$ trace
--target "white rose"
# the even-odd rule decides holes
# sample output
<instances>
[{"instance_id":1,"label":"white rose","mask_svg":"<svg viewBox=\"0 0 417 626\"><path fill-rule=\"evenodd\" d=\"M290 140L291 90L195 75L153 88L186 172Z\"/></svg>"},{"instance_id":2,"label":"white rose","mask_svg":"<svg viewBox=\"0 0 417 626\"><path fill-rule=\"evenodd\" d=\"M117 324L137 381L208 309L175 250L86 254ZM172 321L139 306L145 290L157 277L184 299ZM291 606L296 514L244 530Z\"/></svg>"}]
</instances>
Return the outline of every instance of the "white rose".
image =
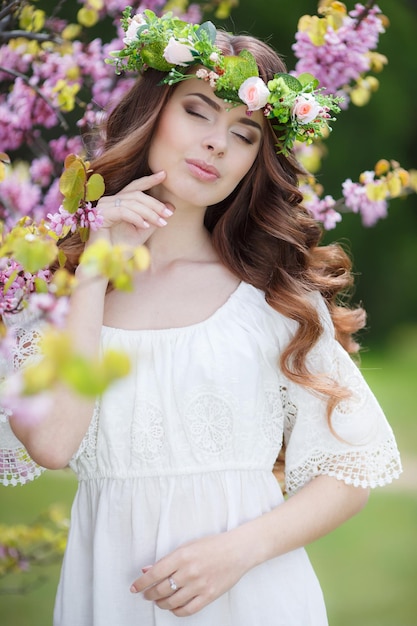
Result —
<instances>
[{"instance_id":1,"label":"white rose","mask_svg":"<svg viewBox=\"0 0 417 626\"><path fill-rule=\"evenodd\" d=\"M266 85L262 79L258 77L250 77L243 82L239 89L238 94L240 100L246 104L250 112L264 107L267 103L270 93Z\"/></svg>"},{"instance_id":2,"label":"white rose","mask_svg":"<svg viewBox=\"0 0 417 626\"><path fill-rule=\"evenodd\" d=\"M190 46L180 42L173 37L171 37L163 53L163 56L168 63L175 65L186 66L188 62L192 62L194 58L192 54Z\"/></svg>"},{"instance_id":3,"label":"white rose","mask_svg":"<svg viewBox=\"0 0 417 626\"><path fill-rule=\"evenodd\" d=\"M297 119L300 124L308 124L318 117L322 108L316 100L312 94L304 94L296 97L293 107L292 112L292 116Z\"/></svg>"},{"instance_id":4,"label":"white rose","mask_svg":"<svg viewBox=\"0 0 417 626\"><path fill-rule=\"evenodd\" d=\"M128 45L137 39L137 32L140 26L146 23L145 19L143 17L140 13L134 16L130 21L128 28L122 41L127 45Z\"/></svg>"}]
</instances>

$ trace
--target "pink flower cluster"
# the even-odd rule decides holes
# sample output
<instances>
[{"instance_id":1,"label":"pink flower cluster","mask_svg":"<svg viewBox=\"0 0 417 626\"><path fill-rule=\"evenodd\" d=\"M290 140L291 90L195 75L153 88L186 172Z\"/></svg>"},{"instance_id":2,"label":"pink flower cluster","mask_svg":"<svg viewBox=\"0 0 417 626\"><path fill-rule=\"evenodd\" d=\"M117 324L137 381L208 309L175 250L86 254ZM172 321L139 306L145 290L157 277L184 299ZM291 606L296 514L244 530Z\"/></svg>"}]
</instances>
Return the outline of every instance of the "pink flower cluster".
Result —
<instances>
[{"instance_id":1,"label":"pink flower cluster","mask_svg":"<svg viewBox=\"0 0 417 626\"><path fill-rule=\"evenodd\" d=\"M355 183L350 179L346 179L342 186L344 201L347 208L354 213L360 213L363 225L369 227L374 226L377 221L386 217L388 206L387 200L372 200L368 197L365 184ZM364 182L371 182L374 178L374 172L365 172L369 180Z\"/></svg>"},{"instance_id":2,"label":"pink flower cluster","mask_svg":"<svg viewBox=\"0 0 417 626\"><path fill-rule=\"evenodd\" d=\"M321 199L309 184L300 184L300 190L304 196L304 201L303 203L306 208L317 221L321 222L326 230L330 230L335 228L336 224L341 221L342 217L340 213L335 210L336 202L332 196L328 195Z\"/></svg>"},{"instance_id":3,"label":"pink flower cluster","mask_svg":"<svg viewBox=\"0 0 417 626\"><path fill-rule=\"evenodd\" d=\"M14 163L15 159L13 152L23 149L28 153L27 160L32 163L27 179L22 182L12 171L0 185L0 217L10 226L24 214L40 219L50 212L55 212L62 201L57 186L57 180L62 173L63 161L69 153L83 155L85 151L79 132L89 132L130 88L135 79L131 77L116 77L113 67L104 62L111 50L122 48L123 31L120 25L121 12L126 8L126 0L109 0L100 13L101 18L111 17L114 22L115 32L113 40L107 43L98 38L89 42L86 36L62 46L54 42L47 48L40 48L36 54L24 39L12 40L7 44L0 45L0 66L11 70L0 72L2 87L0 95L0 141L1 151L7 152ZM55 17L46 21L43 33L49 33L52 41L56 37L60 37L69 21ZM131 2L133 10L151 9L158 13L163 10L165 2L157 0ZM193 3L182 17L190 21L199 22L201 17L201 8ZM73 95L64 96L66 87L76 90ZM71 128L74 111L80 121ZM88 5L88 0L82 0L79 4ZM48 141L43 137L48 130Z\"/></svg>"},{"instance_id":4,"label":"pink flower cluster","mask_svg":"<svg viewBox=\"0 0 417 626\"><path fill-rule=\"evenodd\" d=\"M103 225L103 217L96 208L92 206L90 202L87 202L85 207L79 207L75 213L71 213L64 209L62 205L61 205L56 213L50 213L47 215L48 227L60 237L63 233L63 231L74 232L79 228L90 228L93 230L97 230Z\"/></svg>"},{"instance_id":5,"label":"pink flower cluster","mask_svg":"<svg viewBox=\"0 0 417 626\"><path fill-rule=\"evenodd\" d=\"M308 31L298 31L295 36L296 42L292 48L298 61L295 70L296 75L306 72L314 75L327 92L343 96L346 101L340 104L342 108L347 108L350 99L343 88L359 78L359 76L370 69L369 51L377 48L380 33L384 33L384 28L378 16L382 13L377 4L371 8L364 19L360 19L365 9L363 5L358 3L345 17L342 24L337 30L328 25L323 45L315 45L309 35Z\"/></svg>"},{"instance_id":6,"label":"pink flower cluster","mask_svg":"<svg viewBox=\"0 0 417 626\"><path fill-rule=\"evenodd\" d=\"M0 261L0 315L7 313L13 312L20 309L22 304L23 300L27 299L28 295L35 291L35 282L38 277L47 283L50 279L50 270L40 270L34 274L24 271L20 264L14 260L4 257Z\"/></svg>"}]
</instances>

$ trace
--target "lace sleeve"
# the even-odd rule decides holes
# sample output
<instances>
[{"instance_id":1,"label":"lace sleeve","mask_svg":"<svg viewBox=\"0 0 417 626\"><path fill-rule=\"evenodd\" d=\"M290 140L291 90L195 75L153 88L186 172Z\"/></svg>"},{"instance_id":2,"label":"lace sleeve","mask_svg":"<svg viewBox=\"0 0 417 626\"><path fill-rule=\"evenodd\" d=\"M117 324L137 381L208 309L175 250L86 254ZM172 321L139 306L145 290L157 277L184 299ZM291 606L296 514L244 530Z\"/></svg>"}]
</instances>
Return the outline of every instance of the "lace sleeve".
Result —
<instances>
[{"instance_id":1,"label":"lace sleeve","mask_svg":"<svg viewBox=\"0 0 417 626\"><path fill-rule=\"evenodd\" d=\"M325 302L320 302L319 307L325 332L309 355L308 364L311 371L328 375L350 391L352 396L336 405L331 418L332 430L329 426L326 413L326 399L296 384L288 383L288 404L291 408L287 415L284 435L287 447L286 454L286 485L288 493L294 493L314 477L323 474L332 476L354 486L369 487L383 486L399 476L402 470L400 458L393 432L382 410L355 363L334 337L334 329Z\"/></svg>"},{"instance_id":2,"label":"lace sleeve","mask_svg":"<svg viewBox=\"0 0 417 626\"><path fill-rule=\"evenodd\" d=\"M26 310L21 313L7 316L4 320L5 324L8 329L8 336L0 354L0 385L11 374L22 367L24 363L33 362L39 358L39 349L40 329L35 320ZM11 412L3 406L0 406L0 484L13 486L27 483L40 475L45 470L31 459L26 450L14 434L10 426L9 419Z\"/></svg>"}]
</instances>

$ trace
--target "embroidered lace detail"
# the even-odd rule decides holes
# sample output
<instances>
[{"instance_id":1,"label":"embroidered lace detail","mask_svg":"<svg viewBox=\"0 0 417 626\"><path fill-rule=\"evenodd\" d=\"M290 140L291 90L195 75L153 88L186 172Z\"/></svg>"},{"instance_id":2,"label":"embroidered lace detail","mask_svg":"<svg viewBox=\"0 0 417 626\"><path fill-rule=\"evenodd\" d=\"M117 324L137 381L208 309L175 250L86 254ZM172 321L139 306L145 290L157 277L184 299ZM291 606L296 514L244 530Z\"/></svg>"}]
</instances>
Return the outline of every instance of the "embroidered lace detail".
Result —
<instances>
[{"instance_id":1,"label":"embroidered lace detail","mask_svg":"<svg viewBox=\"0 0 417 626\"><path fill-rule=\"evenodd\" d=\"M232 446L233 418L235 411L231 401L225 397L208 391L207 392L199 391L188 403L185 410L185 423L188 436L192 444L198 450L208 455L213 456L229 451Z\"/></svg>"},{"instance_id":2,"label":"embroidered lace detail","mask_svg":"<svg viewBox=\"0 0 417 626\"><path fill-rule=\"evenodd\" d=\"M16 341L13 352L13 369L16 370L21 369L25 363L29 360L33 362L33 358L36 357L38 361L41 357L39 350L39 342L41 338L41 334L38 329L28 328L18 328L15 333Z\"/></svg>"},{"instance_id":3,"label":"embroidered lace detail","mask_svg":"<svg viewBox=\"0 0 417 626\"><path fill-rule=\"evenodd\" d=\"M8 421L12 414L8 409L0 408L0 484L7 486L23 485L41 475L46 469L35 463L19 440L15 436ZM28 362L32 363L40 359L39 342L41 338L40 328L32 328L34 321L29 314L25 311L19 314L8 316L4 319L11 335L8 340L10 344L6 358L2 355L0 365L0 382L17 370L21 368Z\"/></svg>"},{"instance_id":4,"label":"embroidered lace detail","mask_svg":"<svg viewBox=\"0 0 417 626\"><path fill-rule=\"evenodd\" d=\"M95 405L93 415L88 429L83 439L77 452L73 457L72 461L78 459L82 454L89 462L96 462L97 456L97 448L99 425L100 403L98 400Z\"/></svg>"},{"instance_id":5,"label":"embroidered lace detail","mask_svg":"<svg viewBox=\"0 0 417 626\"><path fill-rule=\"evenodd\" d=\"M41 475L46 470L34 462L29 456L25 448L21 448L8 450L3 448L0 451L0 484L7 486L15 486L19 484L23 485Z\"/></svg>"},{"instance_id":6,"label":"embroidered lace detail","mask_svg":"<svg viewBox=\"0 0 417 626\"><path fill-rule=\"evenodd\" d=\"M142 403L133 420L131 433L132 445L132 455L136 456L145 461L158 461L166 452L166 435L164 427L163 414L161 410L155 405L150 403Z\"/></svg>"},{"instance_id":7,"label":"embroidered lace detail","mask_svg":"<svg viewBox=\"0 0 417 626\"><path fill-rule=\"evenodd\" d=\"M288 493L293 494L306 483L306 477L312 478L318 475L329 475L356 487L373 488L391 483L395 479L399 477L402 469L396 445L391 438L378 447L348 451L339 455L333 455L319 450L315 455L311 454L304 463L286 472L286 484Z\"/></svg>"},{"instance_id":8,"label":"embroidered lace detail","mask_svg":"<svg viewBox=\"0 0 417 626\"><path fill-rule=\"evenodd\" d=\"M26 450L15 436L8 421L0 420L0 439L1 443L0 454L0 484L6 486L10 486L22 485L41 475L45 470L34 462L30 457ZM4 414L0 417L4 418L8 416L4 411L0 411Z\"/></svg>"},{"instance_id":9,"label":"embroidered lace detail","mask_svg":"<svg viewBox=\"0 0 417 626\"><path fill-rule=\"evenodd\" d=\"M284 414L284 439L286 444L295 425L297 416L297 409L296 405L291 402L288 395L288 389L284 386L280 386L280 396Z\"/></svg>"},{"instance_id":10,"label":"embroidered lace detail","mask_svg":"<svg viewBox=\"0 0 417 626\"><path fill-rule=\"evenodd\" d=\"M282 439L284 416L282 398L281 392L277 390L267 389L265 392L265 403L266 405L262 421L262 430L265 437L268 442L274 442L277 447L282 443Z\"/></svg>"}]
</instances>

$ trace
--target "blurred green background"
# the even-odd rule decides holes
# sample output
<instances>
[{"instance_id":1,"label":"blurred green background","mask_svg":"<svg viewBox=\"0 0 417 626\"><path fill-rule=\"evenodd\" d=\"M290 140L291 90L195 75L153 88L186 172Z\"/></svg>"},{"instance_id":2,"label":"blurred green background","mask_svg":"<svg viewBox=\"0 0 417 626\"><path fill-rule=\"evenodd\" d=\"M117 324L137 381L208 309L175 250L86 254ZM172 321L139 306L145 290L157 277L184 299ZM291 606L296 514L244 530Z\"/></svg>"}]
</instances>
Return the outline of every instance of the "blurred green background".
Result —
<instances>
[{"instance_id":1,"label":"blurred green background","mask_svg":"<svg viewBox=\"0 0 417 626\"><path fill-rule=\"evenodd\" d=\"M362 370L387 414L396 434L402 455L405 471L400 480L391 486L374 492L365 510L332 534L309 547L309 553L321 581L328 607L330 626L417 626L417 420L416 415L417 391L417 195L391 202L388 218L369 229L362 228L358 215L347 215L336 229L326 234L325 241L339 240L347 244L352 253L357 280L354 301L363 303L368 312L368 328L363 335ZM339 198L342 183L348 176L355 181L362 170L371 169L379 158L397 159L405 169L417 168L417 2L404 0L381 0L378 4L390 20L390 27L381 38L378 50L389 58L389 63L378 77L382 85L365 108L352 107L341 114L328 143L329 153L319 177L327 192ZM271 43L285 58L289 69L293 69L295 62L291 49L299 17L305 13L316 14L317 0L240 0L240 4L223 25L229 30L251 33ZM31 522L52 503L61 502L69 509L76 485L69 472L50 472L25 488L0 488L0 523L18 524ZM5 583L0 586L0 626L50 626L59 568L57 564L39 571L47 579L45 583L24 594L2 594Z\"/></svg>"},{"instance_id":2,"label":"blurred green background","mask_svg":"<svg viewBox=\"0 0 417 626\"><path fill-rule=\"evenodd\" d=\"M333 126L333 132L327 141L328 155L318 176L326 191L338 199L341 195L341 184L348 177L355 182L362 171L372 169L379 158L396 159L405 169L417 169L417 0L383 0L376 2L391 24L380 38L378 51L388 57L388 64L378 76L380 87L365 107L350 106L349 110L341 113ZM364 335L367 345L385 342L395 327L404 324L417 324L417 195L413 194L404 200L395 200L390 205L388 218L381 221L373 228L362 228L359 215L347 214L336 228L326 234L325 241L342 241L351 252L357 277L354 301L363 303L368 312L369 329ZM295 68L296 60L291 50L297 28L298 19L305 14L316 15L317 0L240 0L239 6L232 11L231 17L223 23L226 29L241 33L248 32L268 42L283 56L289 71ZM345 3L349 11L354 7L354 2L350 1Z\"/></svg>"},{"instance_id":3,"label":"blurred green background","mask_svg":"<svg viewBox=\"0 0 417 626\"><path fill-rule=\"evenodd\" d=\"M414 411L416 396L417 334L408 332L399 334L393 348L365 353L362 358L362 371L378 397L394 428L402 454L405 470L400 479L387 487L373 491L368 505L360 514L326 537L309 546L308 551L321 582L327 604L330 626L417 626L417 454L417 421ZM31 522L53 503L62 503L69 511L76 484L70 472L46 472L41 478L23 487L8 488L0 486L0 523L14 524ZM33 580L33 576L45 576L47 581L24 594L6 594L0 595L0 626L51 626L53 604L60 567L59 563L23 575L23 580ZM0 593L7 587L16 586L20 579L11 576L0 582Z\"/></svg>"}]
</instances>

